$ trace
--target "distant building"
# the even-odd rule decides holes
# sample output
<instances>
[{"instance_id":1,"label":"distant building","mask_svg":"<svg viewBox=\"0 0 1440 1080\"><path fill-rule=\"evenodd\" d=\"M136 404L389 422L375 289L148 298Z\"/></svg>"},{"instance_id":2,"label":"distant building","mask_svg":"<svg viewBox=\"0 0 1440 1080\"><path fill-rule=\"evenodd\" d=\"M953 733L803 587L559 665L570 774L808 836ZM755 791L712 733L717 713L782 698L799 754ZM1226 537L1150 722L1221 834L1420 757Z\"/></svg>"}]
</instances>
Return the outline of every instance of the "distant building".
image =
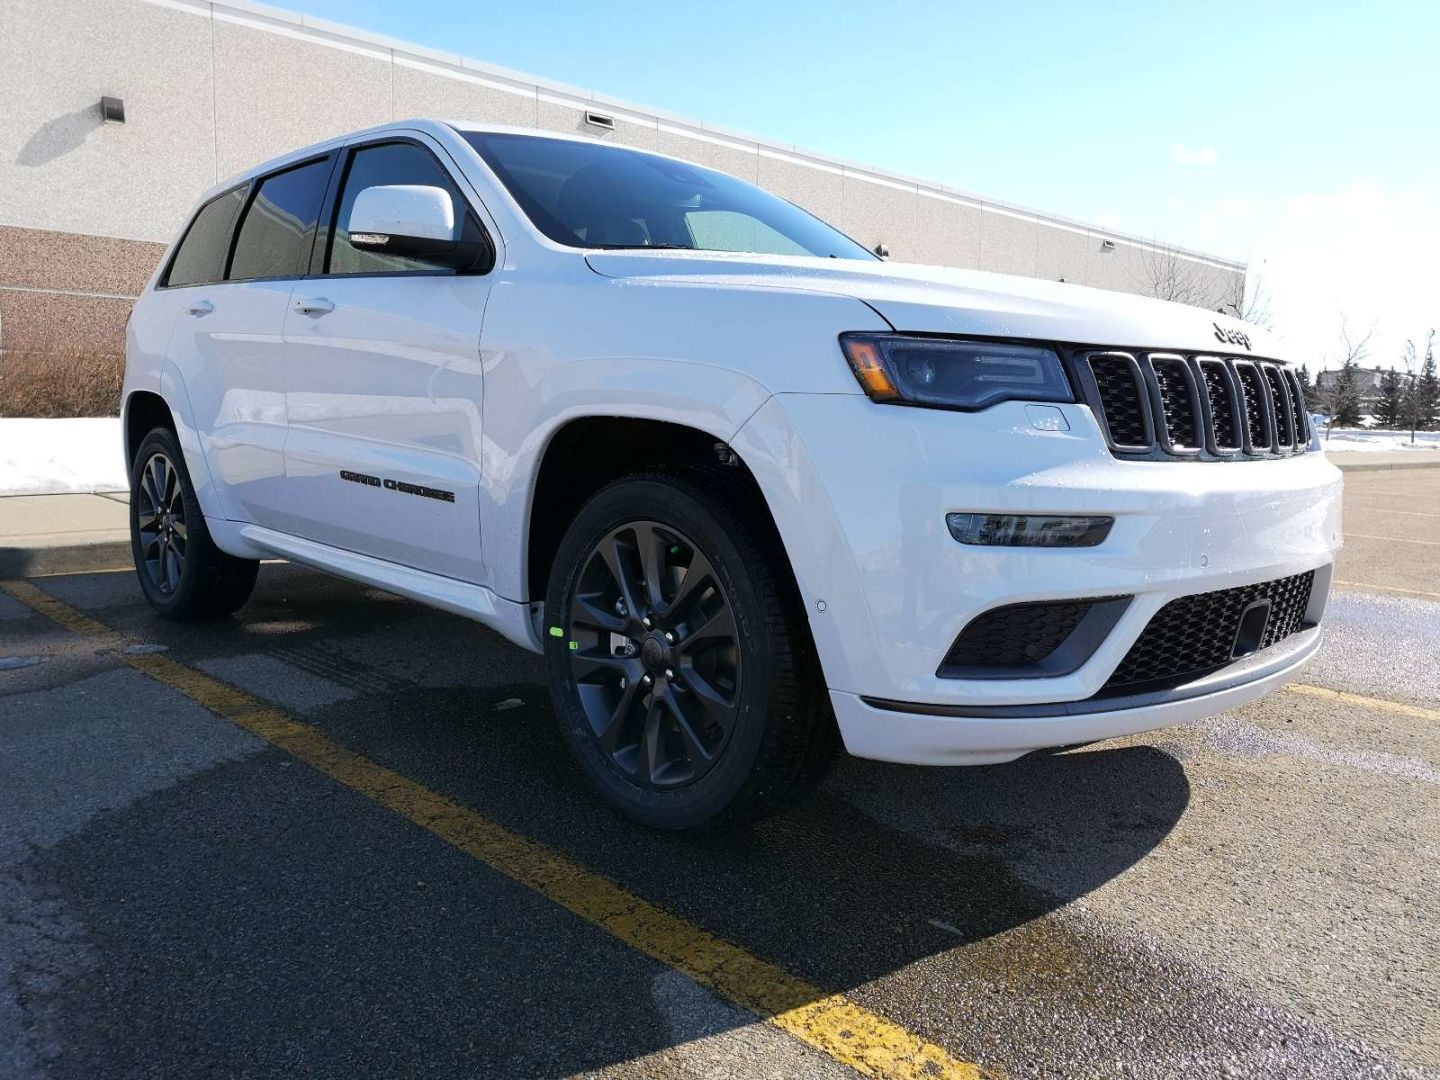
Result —
<instances>
[{"instance_id":1,"label":"distant building","mask_svg":"<svg viewBox=\"0 0 1440 1080\"><path fill-rule=\"evenodd\" d=\"M1373 415L1377 412L1381 398L1381 382L1388 369L1372 368L1356 368L1355 372L1357 385L1360 395L1360 409L1363 414ZM1336 383L1340 375L1339 368L1320 371L1316 377L1317 390L1323 391L1331 389ZM1414 378L1412 374L1403 372L1398 372L1403 384Z\"/></svg>"},{"instance_id":2,"label":"distant building","mask_svg":"<svg viewBox=\"0 0 1440 1080\"><path fill-rule=\"evenodd\" d=\"M1148 261L1176 259L1216 308L1243 283L1246 264L1204 252L1166 248L1149 239L773 141L439 51L243 0L0 0L0 309L5 336L0 349L118 350L130 305L200 194L221 179L275 155L352 130L417 115L510 124L589 136L699 162L757 183L830 221L869 248L883 247L896 261L976 268L1137 293L1150 292ZM953 141L959 132L923 131L916 138Z\"/></svg>"}]
</instances>

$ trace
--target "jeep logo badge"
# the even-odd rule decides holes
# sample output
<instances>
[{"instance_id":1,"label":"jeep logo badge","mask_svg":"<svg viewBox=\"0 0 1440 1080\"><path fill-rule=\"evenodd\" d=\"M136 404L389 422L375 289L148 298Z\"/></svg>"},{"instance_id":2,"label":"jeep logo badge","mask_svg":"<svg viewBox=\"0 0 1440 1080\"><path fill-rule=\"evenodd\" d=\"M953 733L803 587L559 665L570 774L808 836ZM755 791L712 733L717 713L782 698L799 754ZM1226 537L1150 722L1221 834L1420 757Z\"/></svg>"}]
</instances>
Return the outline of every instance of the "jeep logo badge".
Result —
<instances>
[{"instance_id":1,"label":"jeep logo badge","mask_svg":"<svg viewBox=\"0 0 1440 1080\"><path fill-rule=\"evenodd\" d=\"M1247 335L1239 331L1224 329L1217 323L1212 323L1215 338L1222 343L1243 346L1248 352L1252 348L1250 340Z\"/></svg>"}]
</instances>

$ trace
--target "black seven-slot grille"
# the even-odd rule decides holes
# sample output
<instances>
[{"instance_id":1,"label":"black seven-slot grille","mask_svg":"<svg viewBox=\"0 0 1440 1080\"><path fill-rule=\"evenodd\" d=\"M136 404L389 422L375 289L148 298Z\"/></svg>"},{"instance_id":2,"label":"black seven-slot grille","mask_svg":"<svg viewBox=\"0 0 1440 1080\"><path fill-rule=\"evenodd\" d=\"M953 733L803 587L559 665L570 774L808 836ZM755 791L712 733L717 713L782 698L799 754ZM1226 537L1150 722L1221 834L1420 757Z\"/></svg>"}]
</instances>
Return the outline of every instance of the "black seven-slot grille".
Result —
<instances>
[{"instance_id":1,"label":"black seven-slot grille","mask_svg":"<svg viewBox=\"0 0 1440 1080\"><path fill-rule=\"evenodd\" d=\"M1123 458L1218 461L1282 457L1306 452L1311 434L1300 383L1292 370L1270 361L1157 352L1128 352L1112 350L1081 350L1073 355L1085 400L1099 417L1112 453Z\"/></svg>"},{"instance_id":2,"label":"black seven-slot grille","mask_svg":"<svg viewBox=\"0 0 1440 1080\"><path fill-rule=\"evenodd\" d=\"M1263 583L1181 597L1166 603L1153 617L1106 684L1102 694L1144 683L1178 684L1191 677L1223 667L1236 658L1237 639L1243 635L1245 622L1259 622L1248 615L1268 602L1268 619L1263 619L1263 629L1256 627L1251 652L1272 646L1299 629L1310 600L1314 571Z\"/></svg>"}]
</instances>

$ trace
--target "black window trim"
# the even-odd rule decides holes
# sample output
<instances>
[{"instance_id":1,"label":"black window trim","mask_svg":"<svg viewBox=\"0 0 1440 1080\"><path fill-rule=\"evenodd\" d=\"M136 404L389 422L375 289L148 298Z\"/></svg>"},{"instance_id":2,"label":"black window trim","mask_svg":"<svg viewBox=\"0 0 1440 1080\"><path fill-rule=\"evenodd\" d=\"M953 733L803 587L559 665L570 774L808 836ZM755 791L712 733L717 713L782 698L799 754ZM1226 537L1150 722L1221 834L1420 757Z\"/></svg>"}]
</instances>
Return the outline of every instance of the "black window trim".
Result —
<instances>
[{"instance_id":1,"label":"black window trim","mask_svg":"<svg viewBox=\"0 0 1440 1080\"><path fill-rule=\"evenodd\" d=\"M453 168L448 167L431 146L415 136L392 132L377 135L358 142L346 144L338 153L327 190L312 251L309 271L303 278L343 280L362 278L484 276L492 271L498 260L497 247L484 218L476 209L466 191L467 185ZM475 223L491 257L484 268L460 271L445 266L428 269L365 271L330 273L325 271L335 236L341 192L354 157L361 150L395 144L408 144L416 146L429 156L455 189L465 206L465 212Z\"/></svg>"},{"instance_id":2,"label":"black window trim","mask_svg":"<svg viewBox=\"0 0 1440 1080\"><path fill-rule=\"evenodd\" d=\"M300 261L305 268L313 265L315 239L319 231L319 222L323 220L330 183L332 182L338 153L334 149L286 165L251 179L242 207L233 225L222 278L217 284L247 284L278 281L300 280L309 275L301 272L288 274L232 279L230 273L241 229L264 183L274 177L322 162L328 162L330 167L317 212L316 225L308 230L309 255ZM302 247L307 243L302 239Z\"/></svg>"},{"instance_id":3,"label":"black window trim","mask_svg":"<svg viewBox=\"0 0 1440 1080\"><path fill-rule=\"evenodd\" d=\"M253 183L250 179L227 188L201 203L194 211L179 239L175 244L155 287L155 292L176 289L208 287L226 283L224 277L234 243L238 223L250 196L248 190ZM238 191L247 192L242 199L242 212L236 214L229 226L230 237L226 247L226 254L222 264L220 277L211 281L192 282L180 285L170 285L169 279L175 261L201 215L213 204L232 195Z\"/></svg>"}]
</instances>

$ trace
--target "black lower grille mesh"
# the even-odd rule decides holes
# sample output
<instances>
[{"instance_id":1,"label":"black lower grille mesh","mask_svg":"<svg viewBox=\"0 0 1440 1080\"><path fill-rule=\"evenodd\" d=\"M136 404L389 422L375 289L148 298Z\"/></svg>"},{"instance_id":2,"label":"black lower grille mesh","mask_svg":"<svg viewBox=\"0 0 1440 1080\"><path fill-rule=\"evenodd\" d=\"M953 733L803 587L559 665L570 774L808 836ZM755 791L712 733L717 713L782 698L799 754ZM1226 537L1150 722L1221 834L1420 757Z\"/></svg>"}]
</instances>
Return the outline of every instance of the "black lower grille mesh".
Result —
<instances>
[{"instance_id":1,"label":"black lower grille mesh","mask_svg":"<svg viewBox=\"0 0 1440 1080\"><path fill-rule=\"evenodd\" d=\"M1017 604L993 609L978 616L967 625L955 642L945 660L945 668L980 668L1033 664L1048 657L1061 645L1092 606L1093 600Z\"/></svg>"},{"instance_id":2,"label":"black lower grille mesh","mask_svg":"<svg viewBox=\"0 0 1440 1080\"><path fill-rule=\"evenodd\" d=\"M1267 648L1298 630L1310 601L1314 571L1264 583L1176 598L1162 607L1154 616L1106 684L1106 689L1160 681L1178 682L1229 664L1242 613L1257 600L1269 600L1272 609L1259 648Z\"/></svg>"}]
</instances>

